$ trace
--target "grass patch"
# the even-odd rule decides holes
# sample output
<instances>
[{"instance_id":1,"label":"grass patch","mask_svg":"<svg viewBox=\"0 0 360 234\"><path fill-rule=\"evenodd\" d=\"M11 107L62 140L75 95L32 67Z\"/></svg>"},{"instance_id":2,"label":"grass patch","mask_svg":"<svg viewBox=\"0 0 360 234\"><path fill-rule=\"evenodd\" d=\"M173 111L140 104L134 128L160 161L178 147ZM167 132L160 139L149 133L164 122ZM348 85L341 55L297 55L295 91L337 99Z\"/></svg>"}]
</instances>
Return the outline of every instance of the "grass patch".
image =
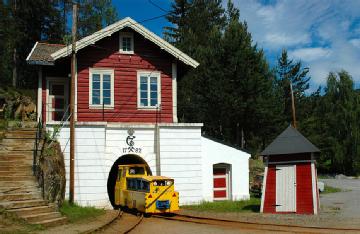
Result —
<instances>
[{"instance_id":1,"label":"grass patch","mask_svg":"<svg viewBox=\"0 0 360 234\"><path fill-rule=\"evenodd\" d=\"M106 213L104 209L100 209L93 207L83 207L77 204L71 204L67 201L65 201L61 207L60 212L68 218L69 222L75 222L99 216Z\"/></svg>"},{"instance_id":2,"label":"grass patch","mask_svg":"<svg viewBox=\"0 0 360 234\"><path fill-rule=\"evenodd\" d=\"M185 205L180 208L182 208L197 211L201 211L222 212L259 212L260 208L260 198L252 198L248 200L234 201L226 201L204 202L199 203L201 204L195 205Z\"/></svg>"},{"instance_id":3,"label":"grass patch","mask_svg":"<svg viewBox=\"0 0 360 234\"><path fill-rule=\"evenodd\" d=\"M327 174L318 174L318 179L333 179L334 177L334 176Z\"/></svg>"},{"instance_id":4,"label":"grass patch","mask_svg":"<svg viewBox=\"0 0 360 234\"><path fill-rule=\"evenodd\" d=\"M339 188L337 188L325 185L324 190L322 193L322 194L326 194L333 193L341 192L343 191Z\"/></svg>"}]
</instances>

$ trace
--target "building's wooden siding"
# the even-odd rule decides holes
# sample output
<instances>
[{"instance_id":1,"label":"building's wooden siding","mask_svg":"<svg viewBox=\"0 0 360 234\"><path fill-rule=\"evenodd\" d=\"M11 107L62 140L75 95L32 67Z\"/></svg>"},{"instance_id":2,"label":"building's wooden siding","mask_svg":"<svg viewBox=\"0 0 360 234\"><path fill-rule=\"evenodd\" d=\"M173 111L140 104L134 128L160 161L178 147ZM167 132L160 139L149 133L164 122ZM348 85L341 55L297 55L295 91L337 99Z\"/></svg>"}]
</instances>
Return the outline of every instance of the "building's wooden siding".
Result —
<instances>
[{"instance_id":1,"label":"building's wooden siding","mask_svg":"<svg viewBox=\"0 0 360 234\"><path fill-rule=\"evenodd\" d=\"M312 214L313 212L313 201L312 186L311 163L299 163L295 165L297 169L296 176L296 184L297 182L296 191L297 202L296 207L297 213L302 214Z\"/></svg>"},{"instance_id":2,"label":"building's wooden siding","mask_svg":"<svg viewBox=\"0 0 360 234\"><path fill-rule=\"evenodd\" d=\"M276 165L269 165L268 168L268 173L266 179L266 188L264 201L263 212L266 213L275 213L276 207Z\"/></svg>"},{"instance_id":3,"label":"building's wooden siding","mask_svg":"<svg viewBox=\"0 0 360 234\"><path fill-rule=\"evenodd\" d=\"M78 88L77 93L78 103L77 110L78 112L77 117L78 121L96 121L119 122L145 122L149 123L162 122L173 122L172 99L172 76L171 65L174 59L151 42L134 32L134 49L135 53L132 55L121 54L118 52L119 48L119 34L116 33L111 36L100 41L93 46L89 46L79 52L77 56L78 76ZM89 109L89 68L105 68L114 69L114 109L104 109ZM152 71L157 71L161 72L161 111L151 110L139 110L137 107L137 70Z\"/></svg>"}]
</instances>

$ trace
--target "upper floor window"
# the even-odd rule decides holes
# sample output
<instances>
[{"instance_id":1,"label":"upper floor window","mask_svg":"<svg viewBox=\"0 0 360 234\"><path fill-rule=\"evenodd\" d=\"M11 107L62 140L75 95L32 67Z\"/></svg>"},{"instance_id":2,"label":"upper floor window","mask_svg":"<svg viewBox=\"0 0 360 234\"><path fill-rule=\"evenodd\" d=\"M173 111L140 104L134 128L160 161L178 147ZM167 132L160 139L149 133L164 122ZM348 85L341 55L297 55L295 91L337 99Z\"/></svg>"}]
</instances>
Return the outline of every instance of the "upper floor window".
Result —
<instances>
[{"instance_id":1,"label":"upper floor window","mask_svg":"<svg viewBox=\"0 0 360 234\"><path fill-rule=\"evenodd\" d=\"M147 108L152 109L157 108L160 104L161 96L160 77L160 73L158 72L138 72L138 108Z\"/></svg>"},{"instance_id":2,"label":"upper floor window","mask_svg":"<svg viewBox=\"0 0 360 234\"><path fill-rule=\"evenodd\" d=\"M89 93L89 99L90 107L97 108L103 108L101 107L110 108L114 108L114 70L110 69L94 69L90 68L89 73L89 83L90 81L89 88L90 88Z\"/></svg>"},{"instance_id":3,"label":"upper floor window","mask_svg":"<svg viewBox=\"0 0 360 234\"><path fill-rule=\"evenodd\" d=\"M135 53L134 52L134 44L133 33L127 32L120 32L120 53L131 54Z\"/></svg>"}]
</instances>

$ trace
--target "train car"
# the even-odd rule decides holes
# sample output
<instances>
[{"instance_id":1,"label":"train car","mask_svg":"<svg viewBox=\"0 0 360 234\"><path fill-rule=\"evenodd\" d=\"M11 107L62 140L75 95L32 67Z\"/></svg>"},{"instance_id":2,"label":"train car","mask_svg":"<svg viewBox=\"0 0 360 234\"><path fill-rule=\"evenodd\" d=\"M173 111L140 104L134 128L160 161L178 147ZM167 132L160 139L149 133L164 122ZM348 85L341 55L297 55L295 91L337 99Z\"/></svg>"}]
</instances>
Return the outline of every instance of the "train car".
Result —
<instances>
[{"instance_id":1,"label":"train car","mask_svg":"<svg viewBox=\"0 0 360 234\"><path fill-rule=\"evenodd\" d=\"M179 193L174 190L174 180L170 178L162 176L153 176L149 175L147 168L145 164L133 164L129 165L119 165L118 175L115 186L115 205L122 206L132 209L136 209L141 212L153 214L160 213L172 213L179 210Z\"/></svg>"}]
</instances>

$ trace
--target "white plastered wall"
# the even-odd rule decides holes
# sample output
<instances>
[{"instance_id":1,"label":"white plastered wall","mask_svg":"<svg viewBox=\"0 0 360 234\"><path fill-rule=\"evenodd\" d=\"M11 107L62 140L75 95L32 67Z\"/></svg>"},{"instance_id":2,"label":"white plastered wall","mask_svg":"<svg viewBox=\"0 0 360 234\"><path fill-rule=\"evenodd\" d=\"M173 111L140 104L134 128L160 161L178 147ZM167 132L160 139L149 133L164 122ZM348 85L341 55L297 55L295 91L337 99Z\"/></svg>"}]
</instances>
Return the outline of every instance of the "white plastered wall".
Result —
<instances>
[{"instance_id":1,"label":"white plastered wall","mask_svg":"<svg viewBox=\"0 0 360 234\"><path fill-rule=\"evenodd\" d=\"M207 201L213 201L213 165L216 164L223 163L230 164L231 172L230 180L231 180L230 187L231 185L231 199L236 200L249 199L249 162L250 154L245 152L223 144L217 142L204 137L201 138L202 144L202 158L203 182L202 180L203 199Z\"/></svg>"},{"instance_id":2,"label":"white plastered wall","mask_svg":"<svg viewBox=\"0 0 360 234\"><path fill-rule=\"evenodd\" d=\"M133 124L79 123L76 127L75 142L75 200L78 204L95 206L100 207L111 207L108 197L107 190L107 181L109 172L114 162L120 157L125 154L122 148L127 148L126 141L129 128L134 129L136 138L134 147L138 147L143 150L138 156L142 157L148 164L154 176L156 172L155 164L154 141L154 125L138 124ZM161 167L162 175L174 178L176 190L180 192L180 204L196 203L202 199L201 182L201 124L164 124L160 129L160 147ZM57 138L64 153L65 160L66 178L69 182L69 126L64 126L59 133ZM52 125L48 124L47 129L52 131ZM68 184L66 186L66 196L68 199Z\"/></svg>"}]
</instances>

